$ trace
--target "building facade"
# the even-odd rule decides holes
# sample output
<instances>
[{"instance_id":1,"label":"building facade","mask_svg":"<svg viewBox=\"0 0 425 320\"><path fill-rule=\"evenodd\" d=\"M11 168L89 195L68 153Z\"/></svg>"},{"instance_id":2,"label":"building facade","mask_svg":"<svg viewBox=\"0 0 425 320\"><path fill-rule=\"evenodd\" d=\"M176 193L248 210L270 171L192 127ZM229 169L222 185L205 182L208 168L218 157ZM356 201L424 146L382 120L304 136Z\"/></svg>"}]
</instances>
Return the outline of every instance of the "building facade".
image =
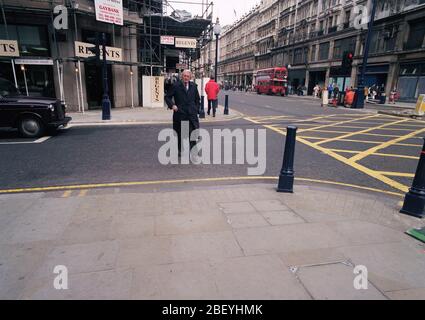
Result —
<instances>
[{"instance_id":1,"label":"building facade","mask_svg":"<svg viewBox=\"0 0 425 320\"><path fill-rule=\"evenodd\" d=\"M272 67L287 66L289 70L289 80L292 88L305 87L310 95L316 84L324 86L330 83L338 83L341 89L345 81L346 88L357 85L362 62L368 17L372 8L372 0L265 0L248 15L234 25L220 37L221 53L219 67L219 79L232 81L235 86L243 83L238 76L246 71L240 69L248 61L255 67L251 70L246 70L254 77L257 70ZM377 0L377 8L365 80L367 86L383 86L387 95L395 87L400 95L400 100L415 102L420 93L425 93L425 0ZM342 56L347 50L354 53L353 69L347 71L341 70ZM243 29L250 30L252 42L247 46ZM246 55L239 54L246 51Z\"/></svg>"},{"instance_id":2,"label":"building facade","mask_svg":"<svg viewBox=\"0 0 425 320\"><path fill-rule=\"evenodd\" d=\"M66 103L70 111L79 111L100 108L103 94L102 81L102 67L95 61L90 61L78 56L76 42L94 44L96 36L105 33L107 46L118 49L119 58L108 62L107 68L109 93L112 107L128 107L133 105L138 106L140 97L138 69L137 31L141 21L137 6L129 5L129 1L124 1L124 17L123 26L104 23L95 20L94 0L60 1L3 0L2 7L4 15L0 24L0 39L17 40L20 53L20 57L0 57L0 77L16 82L20 91L32 95L48 96L62 98ZM55 16L54 9L58 4L66 7L68 20L67 29L58 29L53 26Z\"/></svg>"},{"instance_id":3,"label":"building facade","mask_svg":"<svg viewBox=\"0 0 425 320\"><path fill-rule=\"evenodd\" d=\"M233 25L226 28L220 37L219 42L219 47L218 80L223 84L240 86L244 87L249 86L253 83L253 79L255 67L255 56L257 19L258 15L257 8L254 9L238 21Z\"/></svg>"}]
</instances>

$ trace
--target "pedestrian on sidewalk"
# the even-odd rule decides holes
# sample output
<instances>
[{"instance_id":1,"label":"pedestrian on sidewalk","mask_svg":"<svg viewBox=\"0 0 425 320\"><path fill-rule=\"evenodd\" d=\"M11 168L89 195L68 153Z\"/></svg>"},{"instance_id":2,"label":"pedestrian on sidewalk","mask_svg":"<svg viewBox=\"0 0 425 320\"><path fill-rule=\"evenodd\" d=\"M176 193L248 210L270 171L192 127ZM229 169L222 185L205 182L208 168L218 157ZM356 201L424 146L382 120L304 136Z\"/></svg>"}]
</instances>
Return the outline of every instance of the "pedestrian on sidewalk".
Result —
<instances>
[{"instance_id":1,"label":"pedestrian on sidewalk","mask_svg":"<svg viewBox=\"0 0 425 320\"><path fill-rule=\"evenodd\" d=\"M189 139L194 130L199 129L199 120L198 115L200 107L200 97L197 86L196 84L190 81L192 78L192 74L190 70L185 70L182 74L182 80L177 81L171 88L165 97L165 100L168 108L173 110L173 128L177 135L178 139L178 144L179 156L181 155L182 143L181 126L182 122L187 121L189 122ZM190 146L191 150L196 144L196 141L190 141Z\"/></svg>"},{"instance_id":2,"label":"pedestrian on sidewalk","mask_svg":"<svg viewBox=\"0 0 425 320\"><path fill-rule=\"evenodd\" d=\"M398 90L394 87L392 91L390 93L389 103L392 104L396 104L397 94L398 96L397 91Z\"/></svg>"},{"instance_id":3,"label":"pedestrian on sidewalk","mask_svg":"<svg viewBox=\"0 0 425 320\"><path fill-rule=\"evenodd\" d=\"M218 106L218 95L220 91L220 89L218 85L215 81L215 77L211 76L209 81L205 86L205 91L207 95L208 103L208 109L207 113L209 116L212 108L213 112L213 117L217 116L216 115L216 111Z\"/></svg>"},{"instance_id":4,"label":"pedestrian on sidewalk","mask_svg":"<svg viewBox=\"0 0 425 320\"><path fill-rule=\"evenodd\" d=\"M332 97L333 91L334 87L333 89L333 85L331 82L327 88L328 92L328 96L330 100Z\"/></svg>"},{"instance_id":5,"label":"pedestrian on sidewalk","mask_svg":"<svg viewBox=\"0 0 425 320\"><path fill-rule=\"evenodd\" d=\"M319 92L320 88L318 84L316 84L316 85L313 89L314 93L314 97L317 98L319 97Z\"/></svg>"},{"instance_id":6,"label":"pedestrian on sidewalk","mask_svg":"<svg viewBox=\"0 0 425 320\"><path fill-rule=\"evenodd\" d=\"M368 102L370 91L368 87L366 86L365 85L364 90L365 101Z\"/></svg>"},{"instance_id":7,"label":"pedestrian on sidewalk","mask_svg":"<svg viewBox=\"0 0 425 320\"><path fill-rule=\"evenodd\" d=\"M345 97L344 106L352 108L351 107L354 101L355 91L353 89L349 89L346 93Z\"/></svg>"}]
</instances>

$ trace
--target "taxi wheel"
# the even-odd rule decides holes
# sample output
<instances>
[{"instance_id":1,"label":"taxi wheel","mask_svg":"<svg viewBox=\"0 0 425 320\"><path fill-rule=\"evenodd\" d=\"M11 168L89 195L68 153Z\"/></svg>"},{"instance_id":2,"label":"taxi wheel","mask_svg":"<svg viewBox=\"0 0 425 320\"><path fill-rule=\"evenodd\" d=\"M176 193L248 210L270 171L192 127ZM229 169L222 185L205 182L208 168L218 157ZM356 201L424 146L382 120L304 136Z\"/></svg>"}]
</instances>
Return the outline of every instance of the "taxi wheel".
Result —
<instances>
[{"instance_id":1,"label":"taxi wheel","mask_svg":"<svg viewBox=\"0 0 425 320\"><path fill-rule=\"evenodd\" d=\"M36 138L42 136L44 132L44 127L41 121L40 120L33 117L28 117L20 119L18 125L18 129L21 135L26 138Z\"/></svg>"}]
</instances>

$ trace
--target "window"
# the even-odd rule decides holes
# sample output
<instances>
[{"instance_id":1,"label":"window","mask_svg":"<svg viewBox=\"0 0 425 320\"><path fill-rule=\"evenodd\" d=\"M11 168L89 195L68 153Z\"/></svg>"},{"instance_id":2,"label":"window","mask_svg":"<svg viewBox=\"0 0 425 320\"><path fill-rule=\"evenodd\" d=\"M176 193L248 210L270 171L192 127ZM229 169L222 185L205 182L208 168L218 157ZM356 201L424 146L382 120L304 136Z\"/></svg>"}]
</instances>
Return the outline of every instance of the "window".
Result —
<instances>
[{"instance_id":1,"label":"window","mask_svg":"<svg viewBox=\"0 0 425 320\"><path fill-rule=\"evenodd\" d=\"M356 45L356 37L351 37L349 38L341 39L335 41L334 46L333 58L336 59L342 59L343 53L346 51L350 51L354 53Z\"/></svg>"},{"instance_id":2,"label":"window","mask_svg":"<svg viewBox=\"0 0 425 320\"><path fill-rule=\"evenodd\" d=\"M422 20L421 22L417 21L419 22L410 23L410 28L409 37L406 45L406 49L409 50L414 49L418 49L422 48L424 42L425 32L425 22L424 24Z\"/></svg>"},{"instance_id":3,"label":"window","mask_svg":"<svg viewBox=\"0 0 425 320\"><path fill-rule=\"evenodd\" d=\"M303 63L303 49L301 48L297 48L299 49L295 49L294 54L294 64L301 63Z\"/></svg>"},{"instance_id":4,"label":"window","mask_svg":"<svg viewBox=\"0 0 425 320\"><path fill-rule=\"evenodd\" d=\"M330 44L329 42L325 42L325 43L320 44L319 49L319 60L325 60L329 59L329 48Z\"/></svg>"},{"instance_id":5,"label":"window","mask_svg":"<svg viewBox=\"0 0 425 320\"><path fill-rule=\"evenodd\" d=\"M10 39L18 41L21 56L35 56L46 57L50 56L50 50L49 45L47 28L44 26L16 25L12 25L8 24L8 31ZM5 25L0 25L0 39L6 39Z\"/></svg>"},{"instance_id":6,"label":"window","mask_svg":"<svg viewBox=\"0 0 425 320\"><path fill-rule=\"evenodd\" d=\"M311 57L310 61L314 62L315 60L316 62L316 50L317 46L315 45L313 45L311 51Z\"/></svg>"}]
</instances>

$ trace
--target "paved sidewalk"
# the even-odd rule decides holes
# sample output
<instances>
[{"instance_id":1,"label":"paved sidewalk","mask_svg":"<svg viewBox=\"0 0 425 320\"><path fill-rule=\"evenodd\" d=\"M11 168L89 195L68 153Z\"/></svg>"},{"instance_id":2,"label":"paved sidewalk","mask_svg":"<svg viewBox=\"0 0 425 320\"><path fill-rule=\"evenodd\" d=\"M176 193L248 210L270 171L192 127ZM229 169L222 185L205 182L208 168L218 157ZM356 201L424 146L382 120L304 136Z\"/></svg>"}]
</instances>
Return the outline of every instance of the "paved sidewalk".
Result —
<instances>
[{"instance_id":1,"label":"paved sidewalk","mask_svg":"<svg viewBox=\"0 0 425 320\"><path fill-rule=\"evenodd\" d=\"M84 114L77 112L68 113L73 119L70 124L72 126L97 125L137 124L145 124L166 123L170 123L172 120L172 111L165 108L146 108L138 107L133 109L129 108L124 108L112 109L111 114L111 121L102 121L102 110L86 111ZM216 118L206 115L206 119L199 119L203 122L215 122L233 120L242 116L242 114L235 110L229 110L229 115L224 115L224 106L219 106L217 111Z\"/></svg>"},{"instance_id":2,"label":"paved sidewalk","mask_svg":"<svg viewBox=\"0 0 425 320\"><path fill-rule=\"evenodd\" d=\"M77 193L65 196L60 192L7 195L0 195L0 299L316 299L425 299L425 245L403 233L410 227L421 227L425 221L398 214L398 198L389 198L380 194L362 193L320 186L296 186L294 195L276 193L272 184L255 184L211 187L195 185L170 191L161 190L152 194L136 188L90 190L84 197ZM54 290L53 283L57 275L52 272L57 264L68 267L69 290ZM355 290L353 284L355 275L353 271L357 264L368 268L368 290Z\"/></svg>"}]
</instances>

